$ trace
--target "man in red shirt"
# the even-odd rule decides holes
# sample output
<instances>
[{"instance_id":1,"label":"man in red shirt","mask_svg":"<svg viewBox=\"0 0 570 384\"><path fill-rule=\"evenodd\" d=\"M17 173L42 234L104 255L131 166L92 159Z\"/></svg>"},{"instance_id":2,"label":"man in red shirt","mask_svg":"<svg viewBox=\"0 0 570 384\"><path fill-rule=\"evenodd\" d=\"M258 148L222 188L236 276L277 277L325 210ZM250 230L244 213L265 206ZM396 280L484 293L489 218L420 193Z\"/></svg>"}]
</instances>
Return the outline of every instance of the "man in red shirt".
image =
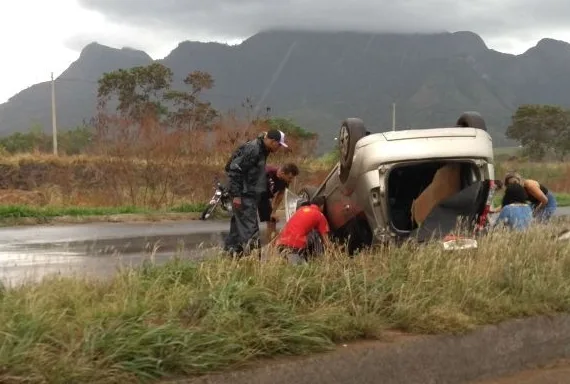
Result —
<instances>
[{"instance_id":1,"label":"man in red shirt","mask_svg":"<svg viewBox=\"0 0 570 384\"><path fill-rule=\"evenodd\" d=\"M322 212L324 208L325 200L324 196L318 196L312 200L310 204L301 206L291 217L285 224L278 236L276 243L278 250L292 262L297 263L307 261L309 256L315 256L323 252L323 245L329 245L329 239L328 234L330 230L327 219Z\"/></svg>"}]
</instances>

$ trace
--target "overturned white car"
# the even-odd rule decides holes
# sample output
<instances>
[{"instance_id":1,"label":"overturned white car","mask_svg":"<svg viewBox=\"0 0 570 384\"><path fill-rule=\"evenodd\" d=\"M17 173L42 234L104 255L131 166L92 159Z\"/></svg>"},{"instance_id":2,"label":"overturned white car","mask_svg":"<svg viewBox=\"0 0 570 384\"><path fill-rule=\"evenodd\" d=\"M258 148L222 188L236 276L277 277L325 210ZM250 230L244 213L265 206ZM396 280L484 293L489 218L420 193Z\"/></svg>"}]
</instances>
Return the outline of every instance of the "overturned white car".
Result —
<instances>
[{"instance_id":1,"label":"overturned white car","mask_svg":"<svg viewBox=\"0 0 570 384\"><path fill-rule=\"evenodd\" d=\"M320 185L302 187L296 195L288 191L286 198L286 219L290 217L301 199L310 199L318 195L326 197L325 213L330 225L333 238L347 243L349 254L364 246L413 238L421 242L434 238L449 240L446 246L454 245L463 248L476 247L475 233L485 229L489 210L494 192L493 146L483 118L477 112L464 112L454 126L424 129L370 133L359 118L349 118L342 123L339 134L340 160ZM462 229L474 235L469 238L453 238L452 233L457 227L458 220L463 223Z\"/></svg>"}]
</instances>

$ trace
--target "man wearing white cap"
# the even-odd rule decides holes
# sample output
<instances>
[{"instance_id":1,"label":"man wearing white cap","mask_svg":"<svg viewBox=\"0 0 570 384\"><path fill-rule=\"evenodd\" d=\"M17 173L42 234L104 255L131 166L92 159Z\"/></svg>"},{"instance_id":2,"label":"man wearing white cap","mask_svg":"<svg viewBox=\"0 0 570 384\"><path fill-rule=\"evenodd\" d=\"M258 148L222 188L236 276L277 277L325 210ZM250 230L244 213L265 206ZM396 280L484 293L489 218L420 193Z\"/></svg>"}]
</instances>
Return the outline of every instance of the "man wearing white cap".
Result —
<instances>
[{"instance_id":1,"label":"man wearing white cap","mask_svg":"<svg viewBox=\"0 0 570 384\"><path fill-rule=\"evenodd\" d=\"M257 208L262 194L266 191L267 183L265 169L267 156L271 153L277 151L282 147L288 147L285 141L285 135L282 131L273 129L253 140L247 142L239 147L232 155L225 168L229 181L229 193L233 199L233 209L230 227L230 231L225 243L224 250L235 256L247 253L254 248L260 247L259 226Z\"/></svg>"}]
</instances>

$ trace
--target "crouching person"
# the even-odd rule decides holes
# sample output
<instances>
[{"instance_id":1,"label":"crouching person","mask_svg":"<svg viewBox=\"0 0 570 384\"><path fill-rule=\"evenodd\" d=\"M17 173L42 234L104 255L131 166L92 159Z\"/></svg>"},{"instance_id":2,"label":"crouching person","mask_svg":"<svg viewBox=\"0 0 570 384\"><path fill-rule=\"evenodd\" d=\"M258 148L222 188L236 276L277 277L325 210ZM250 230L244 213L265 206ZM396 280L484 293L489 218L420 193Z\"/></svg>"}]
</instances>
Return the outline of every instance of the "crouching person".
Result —
<instances>
[{"instance_id":1,"label":"crouching person","mask_svg":"<svg viewBox=\"0 0 570 384\"><path fill-rule=\"evenodd\" d=\"M284 256L292 263L297 264L307 261L310 257L314 257L323 254L325 247L329 245L329 227L328 222L323 213L325 198L319 195L309 203L300 207L285 224L278 236L276 243L275 243L280 254Z\"/></svg>"}]
</instances>

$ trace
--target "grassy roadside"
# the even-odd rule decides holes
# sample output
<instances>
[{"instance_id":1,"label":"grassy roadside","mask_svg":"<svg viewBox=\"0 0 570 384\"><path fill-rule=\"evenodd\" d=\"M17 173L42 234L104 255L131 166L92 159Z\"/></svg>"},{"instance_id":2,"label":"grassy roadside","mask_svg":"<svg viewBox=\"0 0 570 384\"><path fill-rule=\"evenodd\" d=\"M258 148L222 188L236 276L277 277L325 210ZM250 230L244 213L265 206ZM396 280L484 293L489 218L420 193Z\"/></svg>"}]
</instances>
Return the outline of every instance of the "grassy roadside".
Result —
<instances>
[{"instance_id":1,"label":"grassy roadside","mask_svg":"<svg viewBox=\"0 0 570 384\"><path fill-rule=\"evenodd\" d=\"M234 367L258 358L288 355L299 355L328 350L336 343L362 338L375 339L387 328L417 333L463 332L481 324L493 323L516 317L570 311L570 251L568 244L555 243L545 234L559 229L535 229L527 234L494 234L482 240L479 250L447 254L433 244L416 249L410 246L363 254L351 260L337 254L331 254L309 265L296 267L274 260L264 263L252 260L233 261L220 259L199 263L182 260L159 266L147 265L135 270L125 270L112 279L103 281L55 277L33 285L2 289L0 298L0 382L46 382L135 383L146 380L199 374Z\"/></svg>"},{"instance_id":2,"label":"grassy roadside","mask_svg":"<svg viewBox=\"0 0 570 384\"><path fill-rule=\"evenodd\" d=\"M37 224L53 222L71 222L75 223L99 221L127 221L177 219L198 218L205 206L204 204L185 204L162 210L153 210L135 207L40 207L20 205L0 205L0 226L24 224Z\"/></svg>"}]
</instances>

